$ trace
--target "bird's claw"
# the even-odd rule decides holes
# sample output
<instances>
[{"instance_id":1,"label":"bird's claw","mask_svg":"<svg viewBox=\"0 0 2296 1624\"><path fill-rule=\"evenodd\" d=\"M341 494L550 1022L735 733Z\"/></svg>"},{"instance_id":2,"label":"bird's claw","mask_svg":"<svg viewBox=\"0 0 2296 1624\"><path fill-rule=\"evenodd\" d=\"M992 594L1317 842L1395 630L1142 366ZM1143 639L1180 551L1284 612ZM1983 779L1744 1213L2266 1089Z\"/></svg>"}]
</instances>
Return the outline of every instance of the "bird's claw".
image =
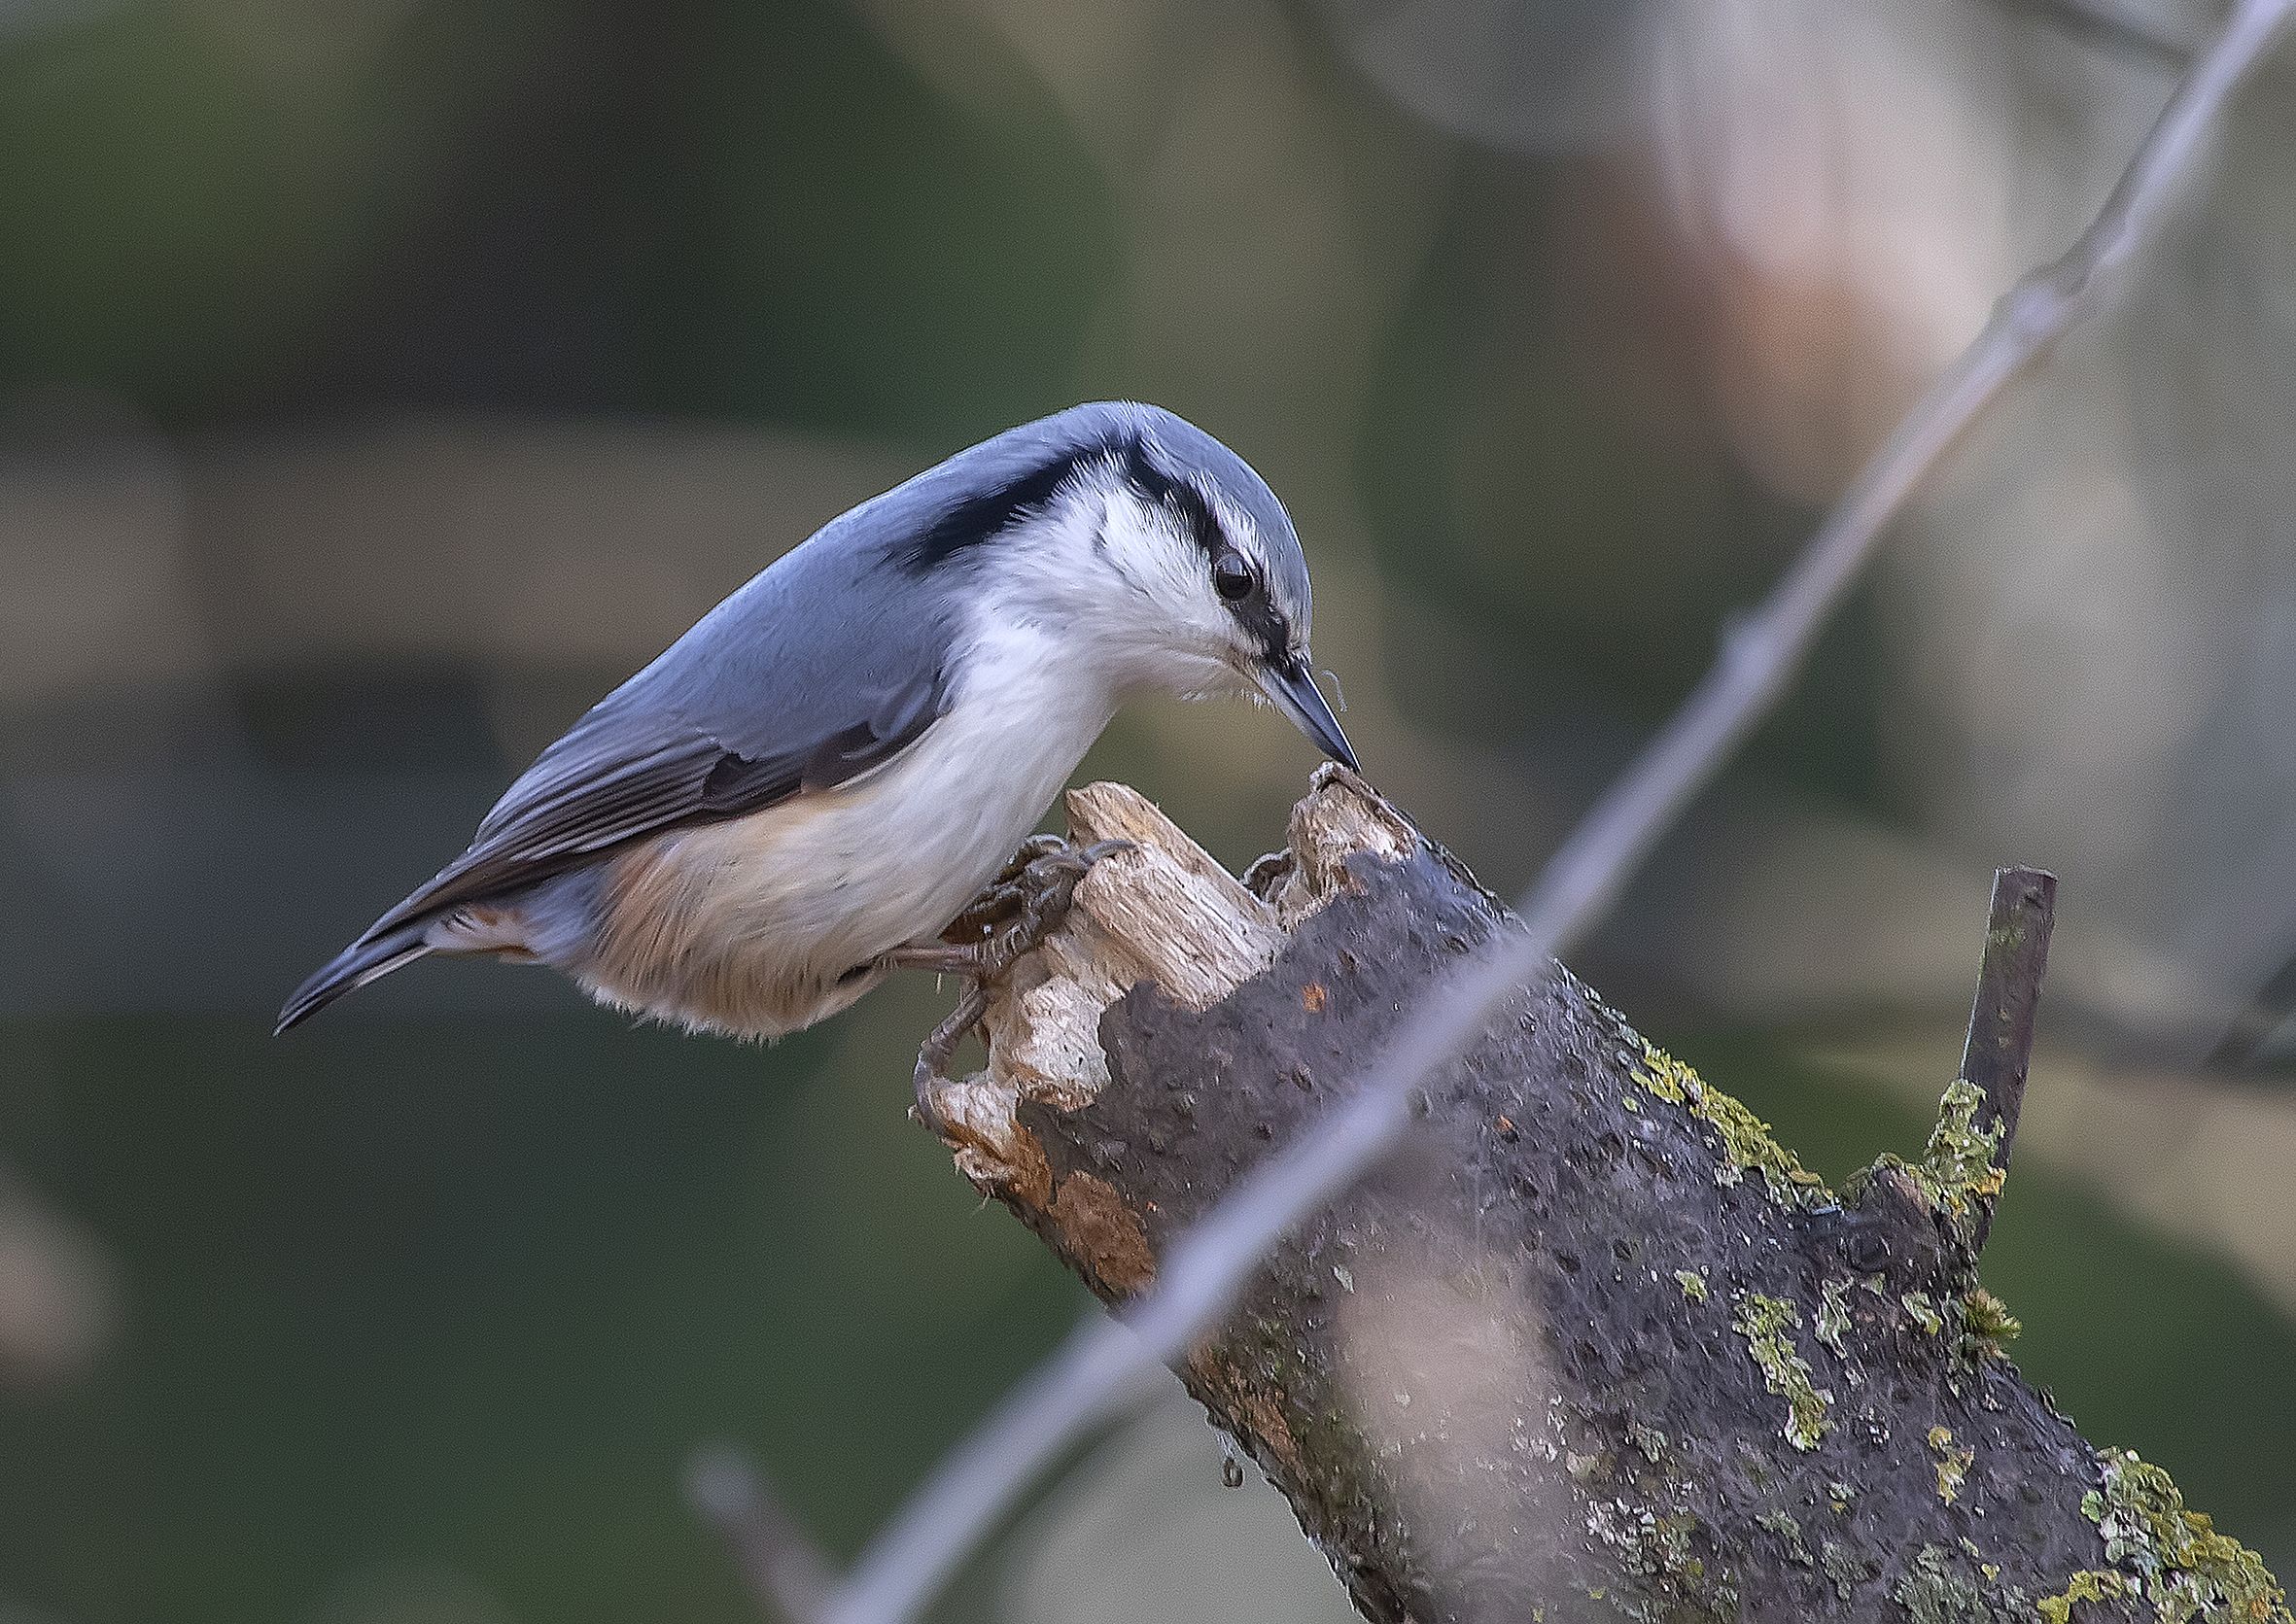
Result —
<instances>
[{"instance_id":1,"label":"bird's claw","mask_svg":"<svg viewBox=\"0 0 2296 1624\"><path fill-rule=\"evenodd\" d=\"M944 941L975 944L995 934L995 927L1034 908L1043 921L1020 951L1036 945L1059 922L1077 884L1095 861L1130 847L1131 843L1119 840L1098 842L1083 848L1057 835L1038 834L1025 842L994 881L960 914L944 934Z\"/></svg>"},{"instance_id":2,"label":"bird's claw","mask_svg":"<svg viewBox=\"0 0 2296 1624\"><path fill-rule=\"evenodd\" d=\"M991 938L991 957L996 961L991 974L1000 973L1042 943L1062 922L1073 905L1075 891L1093 865L1102 858L1132 848L1128 841L1104 841L1080 848L1064 842L1058 848L1031 856L1007 887L1018 888L1018 901L1002 929Z\"/></svg>"},{"instance_id":3,"label":"bird's claw","mask_svg":"<svg viewBox=\"0 0 2296 1624\"><path fill-rule=\"evenodd\" d=\"M1076 888L1096 861L1132 847L1129 841L1108 840L1081 847L1058 836L1037 834L1023 844L997 881L953 923L940 942L900 949L888 956L890 963L962 975L968 983L954 1011L930 1033L920 1051L915 1075L915 1115L927 1128L947 1140L951 1126L935 1100L954 1082L946 1073L957 1048L988 1011L987 985L1045 941L1072 909Z\"/></svg>"},{"instance_id":4,"label":"bird's claw","mask_svg":"<svg viewBox=\"0 0 2296 1624\"><path fill-rule=\"evenodd\" d=\"M958 1046L985 1016L988 1006L985 981L973 980L967 982L955 1009L928 1036L919 1051L914 1076L915 1099L913 1113L921 1123L942 1140L952 1139L954 1129L937 1103L943 1090L956 1086L947 1071Z\"/></svg>"}]
</instances>

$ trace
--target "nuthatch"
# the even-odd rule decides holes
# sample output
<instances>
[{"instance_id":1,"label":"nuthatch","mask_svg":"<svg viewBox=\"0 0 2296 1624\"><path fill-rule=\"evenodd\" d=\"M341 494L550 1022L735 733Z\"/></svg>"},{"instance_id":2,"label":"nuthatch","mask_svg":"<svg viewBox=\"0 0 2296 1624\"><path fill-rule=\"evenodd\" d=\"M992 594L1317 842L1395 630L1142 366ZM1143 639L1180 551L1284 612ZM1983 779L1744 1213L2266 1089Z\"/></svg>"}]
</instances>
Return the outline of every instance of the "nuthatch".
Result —
<instances>
[{"instance_id":1,"label":"nuthatch","mask_svg":"<svg viewBox=\"0 0 2296 1624\"><path fill-rule=\"evenodd\" d=\"M278 1020L283 1031L343 994L428 954L484 954L558 967L603 1002L696 1029L765 1038L795 1031L848 1007L898 965L980 969L937 938L996 875L1129 695L1259 691L1330 756L1353 767L1350 749L1309 673L1309 574L1290 519L1264 480L1228 447L1173 414L1141 404L1084 404L992 437L836 518L735 592L540 754L487 814L469 847L296 991Z\"/></svg>"}]
</instances>

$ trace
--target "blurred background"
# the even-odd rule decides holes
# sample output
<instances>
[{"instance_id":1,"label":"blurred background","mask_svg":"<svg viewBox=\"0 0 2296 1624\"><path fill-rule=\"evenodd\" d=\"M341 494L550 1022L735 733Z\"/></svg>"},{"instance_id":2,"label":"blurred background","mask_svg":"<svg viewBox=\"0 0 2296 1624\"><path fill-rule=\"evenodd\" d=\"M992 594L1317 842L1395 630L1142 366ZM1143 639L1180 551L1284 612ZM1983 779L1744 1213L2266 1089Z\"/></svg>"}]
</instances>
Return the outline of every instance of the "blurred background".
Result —
<instances>
[{"instance_id":1,"label":"blurred background","mask_svg":"<svg viewBox=\"0 0 2296 1624\"><path fill-rule=\"evenodd\" d=\"M947 999L921 977L772 1050L636 1030L534 971L424 965L276 1043L267 1025L288 988L448 855L518 765L725 592L839 509L991 431L1086 397L1142 397L1188 413L1251 457L1292 506L1317 571L1317 641L1371 776L1500 890L1517 889L1784 564L1856 464L2025 267L2058 254L2097 204L2213 16L2172 0L0 0L0 1619L9 1624L569 1624L751 1616L677 1486L697 1440L742 1439L841 1553L1082 1308L1081 1293L905 1119L911 1053ZM2250 87L2170 241L2108 320L2067 346L1957 454L1778 716L1669 844L1577 967L1832 1176L1919 1139L1955 1062L1995 864L2038 862L2064 876L2043 1043L1988 1276L2028 1327L2014 1353L2097 1441L2133 1445L2286 1574L2296 1562L2296 1088L2197 1060L2296 935L2296 63ZM1216 1438L1178 1398L1098 1442L967 1576L945 1619L1339 1621L1339 1591L1264 1483L1225 1490ZM1165 706L1123 716L1085 770L1134 781L1232 865L1277 844L1311 752L1270 713Z\"/></svg>"}]
</instances>

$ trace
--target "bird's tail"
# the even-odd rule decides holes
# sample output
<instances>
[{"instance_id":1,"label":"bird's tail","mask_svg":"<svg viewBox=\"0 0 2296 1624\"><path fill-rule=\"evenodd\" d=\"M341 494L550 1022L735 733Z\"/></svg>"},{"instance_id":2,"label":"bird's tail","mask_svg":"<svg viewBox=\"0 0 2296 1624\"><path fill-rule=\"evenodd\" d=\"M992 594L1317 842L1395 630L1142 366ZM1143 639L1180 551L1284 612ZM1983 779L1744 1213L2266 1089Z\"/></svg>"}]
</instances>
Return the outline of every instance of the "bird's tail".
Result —
<instances>
[{"instance_id":1,"label":"bird's tail","mask_svg":"<svg viewBox=\"0 0 2296 1624\"><path fill-rule=\"evenodd\" d=\"M280 1013L274 1035L288 1030L336 999L394 971L433 950L425 936L429 928L428 920L412 922L355 943L310 977L292 995Z\"/></svg>"}]
</instances>

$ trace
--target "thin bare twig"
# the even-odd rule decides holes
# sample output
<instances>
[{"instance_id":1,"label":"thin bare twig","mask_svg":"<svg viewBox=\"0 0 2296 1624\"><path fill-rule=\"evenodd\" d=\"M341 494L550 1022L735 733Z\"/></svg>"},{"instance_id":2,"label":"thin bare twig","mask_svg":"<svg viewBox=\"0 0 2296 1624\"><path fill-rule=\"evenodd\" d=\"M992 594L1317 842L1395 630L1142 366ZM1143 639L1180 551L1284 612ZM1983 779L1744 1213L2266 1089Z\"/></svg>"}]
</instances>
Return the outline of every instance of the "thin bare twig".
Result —
<instances>
[{"instance_id":1,"label":"thin bare twig","mask_svg":"<svg viewBox=\"0 0 2296 1624\"><path fill-rule=\"evenodd\" d=\"M834 1573L794 1517L776 1500L748 1452L727 1442L698 1448L687 1465L685 1484L688 1503L716 1531L759 1605L785 1624L818 1624L833 1589Z\"/></svg>"},{"instance_id":2,"label":"thin bare twig","mask_svg":"<svg viewBox=\"0 0 2296 1624\"><path fill-rule=\"evenodd\" d=\"M2180 72L2197 52L2198 36L2119 0L2005 0L2011 9L2099 46L2142 56L2158 67Z\"/></svg>"},{"instance_id":3,"label":"thin bare twig","mask_svg":"<svg viewBox=\"0 0 2296 1624\"><path fill-rule=\"evenodd\" d=\"M1970 1125L1982 1132L1999 1131L1990 1163L2005 1177L2025 1091L2053 921L2056 878L2045 871L2014 866L1996 872L1988 927L1960 1075L1984 1096ZM1970 1239L1981 1250L1989 1234L1997 1198L1989 1195L1979 1200Z\"/></svg>"},{"instance_id":4,"label":"thin bare twig","mask_svg":"<svg viewBox=\"0 0 2296 1624\"><path fill-rule=\"evenodd\" d=\"M1367 1087L1248 1177L1165 1255L1154 1289L1121 1320L1088 1320L1051 1359L1010 1392L983 1426L942 1463L818 1614L823 1624L902 1624L913 1618L1038 1472L1218 1318L1269 1250L1292 1226L1351 1184L1402 1136L1412 1088L1459 1056L1504 1004L1550 973L1552 959L1606 911L1644 856L1786 689L1819 633L1915 490L2009 380L2097 308L2104 291L2156 233L2179 183L2196 165L2230 96L2296 9L2296 0L2240 0L2224 28L2179 85L2092 225L2060 261L2028 277L2000 303L1988 325L1875 454L1760 610L1726 633L1715 665L1673 718L1559 848L1520 907L1521 923L1418 1003L1369 1071Z\"/></svg>"}]
</instances>

